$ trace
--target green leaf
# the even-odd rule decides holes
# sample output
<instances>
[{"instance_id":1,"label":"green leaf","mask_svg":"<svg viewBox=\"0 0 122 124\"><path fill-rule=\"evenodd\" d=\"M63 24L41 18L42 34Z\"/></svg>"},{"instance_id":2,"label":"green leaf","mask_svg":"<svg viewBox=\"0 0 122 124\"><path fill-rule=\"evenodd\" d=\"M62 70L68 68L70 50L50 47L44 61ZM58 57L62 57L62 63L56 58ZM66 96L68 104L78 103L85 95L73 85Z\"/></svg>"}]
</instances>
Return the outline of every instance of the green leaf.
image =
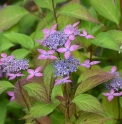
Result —
<instances>
[{"instance_id":1,"label":"green leaf","mask_svg":"<svg viewBox=\"0 0 122 124\"><path fill-rule=\"evenodd\" d=\"M119 51L119 46L117 42L116 44L116 40L115 42L114 38L111 37L111 36L104 32L101 32L103 33L99 33L92 41L91 39L91 43L97 45L95 46L100 46L101 47L110 49L114 50Z\"/></svg>"},{"instance_id":2,"label":"green leaf","mask_svg":"<svg viewBox=\"0 0 122 124\"><path fill-rule=\"evenodd\" d=\"M67 4L67 5L63 7L59 13L63 15L64 15L77 18L80 19L89 21L97 23L101 23L93 17L85 7L80 4Z\"/></svg>"},{"instance_id":3,"label":"green leaf","mask_svg":"<svg viewBox=\"0 0 122 124\"><path fill-rule=\"evenodd\" d=\"M102 124L108 120L108 118L103 117L97 114L93 113L82 112L80 116L76 122L75 124Z\"/></svg>"},{"instance_id":4,"label":"green leaf","mask_svg":"<svg viewBox=\"0 0 122 124\"><path fill-rule=\"evenodd\" d=\"M41 103L37 102L34 104L35 105L31 107L30 111L27 115L22 118L26 119L33 118L38 118L43 117L51 113L59 104L59 102L53 103L55 104L51 103Z\"/></svg>"},{"instance_id":5,"label":"green leaf","mask_svg":"<svg viewBox=\"0 0 122 124\"><path fill-rule=\"evenodd\" d=\"M19 6L11 5L12 6L8 6L0 10L0 30L4 30L8 29L14 25L19 22L20 19L28 13L28 11L27 11L23 8Z\"/></svg>"},{"instance_id":6,"label":"green leaf","mask_svg":"<svg viewBox=\"0 0 122 124\"><path fill-rule=\"evenodd\" d=\"M0 36L0 52L2 52L6 50L7 50L13 46L15 45L12 43L1 33Z\"/></svg>"},{"instance_id":7,"label":"green leaf","mask_svg":"<svg viewBox=\"0 0 122 124\"><path fill-rule=\"evenodd\" d=\"M91 70L87 70L82 73L78 79L78 83L80 83L80 82L85 80L90 77L97 75L100 75L102 72L102 74L107 73L101 70L95 69L89 69Z\"/></svg>"},{"instance_id":8,"label":"green leaf","mask_svg":"<svg viewBox=\"0 0 122 124\"><path fill-rule=\"evenodd\" d=\"M97 99L98 98L93 97L92 95L86 94L81 94L77 96L73 99L73 101L72 102L76 104L80 109L80 110L88 112L99 113L97 114L103 113L104 113L104 112L100 103Z\"/></svg>"},{"instance_id":9,"label":"green leaf","mask_svg":"<svg viewBox=\"0 0 122 124\"><path fill-rule=\"evenodd\" d=\"M5 124L6 117L7 111L6 102L4 100L0 102L0 124Z\"/></svg>"},{"instance_id":10,"label":"green leaf","mask_svg":"<svg viewBox=\"0 0 122 124\"><path fill-rule=\"evenodd\" d=\"M50 117L52 124L64 124L64 115L63 114L56 111L54 111L54 112L50 114Z\"/></svg>"},{"instance_id":11,"label":"green leaf","mask_svg":"<svg viewBox=\"0 0 122 124\"><path fill-rule=\"evenodd\" d=\"M110 30L105 33L107 33L113 38L114 38L117 43L122 43L122 31L118 30Z\"/></svg>"},{"instance_id":12,"label":"green leaf","mask_svg":"<svg viewBox=\"0 0 122 124\"><path fill-rule=\"evenodd\" d=\"M85 29L89 34L93 34L97 31L103 26L101 25L99 25L95 23L83 20L82 21L81 25L82 29ZM88 10L92 16L96 19L98 19L97 16L97 14L93 7L89 7L91 8Z\"/></svg>"},{"instance_id":13,"label":"green leaf","mask_svg":"<svg viewBox=\"0 0 122 124\"><path fill-rule=\"evenodd\" d=\"M114 99L113 100L109 102L107 98L108 97L103 96L102 100L102 104L103 108L106 113L107 116L113 119L114 118L118 119L119 113L120 110L120 118L122 118L122 107L121 109L120 107L118 111L118 99L120 97L114 97Z\"/></svg>"},{"instance_id":14,"label":"green leaf","mask_svg":"<svg viewBox=\"0 0 122 124\"><path fill-rule=\"evenodd\" d=\"M18 43L22 45L22 47L29 49L32 49L34 47L34 43L32 39L30 39L32 38L24 34L16 33L12 32L11 35L13 35L15 37L16 41L16 43Z\"/></svg>"},{"instance_id":15,"label":"green leaf","mask_svg":"<svg viewBox=\"0 0 122 124\"><path fill-rule=\"evenodd\" d=\"M100 84L109 80L115 77L115 76L106 72L101 72L99 73L98 71L98 75L97 73L96 75L94 71L95 76L94 74L93 76L86 78L85 76L86 79L85 80L83 79L83 80L79 85L76 90L75 96L76 95L77 95L87 91L95 87ZM80 76L81 79L80 80L82 79ZM92 71L91 72L92 74Z\"/></svg>"},{"instance_id":16,"label":"green leaf","mask_svg":"<svg viewBox=\"0 0 122 124\"><path fill-rule=\"evenodd\" d=\"M25 49L16 49L18 50L14 50L11 54L13 55L18 59L22 59L26 57L29 53L29 51Z\"/></svg>"},{"instance_id":17,"label":"green leaf","mask_svg":"<svg viewBox=\"0 0 122 124\"><path fill-rule=\"evenodd\" d=\"M53 11L52 0L34 0L35 3L39 6L43 8L46 8L51 10L52 11ZM56 7L56 4L59 3L66 1L67 0L54 0L54 7Z\"/></svg>"},{"instance_id":18,"label":"green leaf","mask_svg":"<svg viewBox=\"0 0 122 124\"><path fill-rule=\"evenodd\" d=\"M47 8L51 10L52 11L53 11L52 2L51 0L34 0L35 3L39 6L43 8Z\"/></svg>"},{"instance_id":19,"label":"green leaf","mask_svg":"<svg viewBox=\"0 0 122 124\"><path fill-rule=\"evenodd\" d=\"M25 85L24 88L28 93L29 95L30 96L39 101L44 102L45 102L47 98L45 89L43 85L41 84L35 83L32 83Z\"/></svg>"},{"instance_id":20,"label":"green leaf","mask_svg":"<svg viewBox=\"0 0 122 124\"><path fill-rule=\"evenodd\" d=\"M44 84L48 93L48 96L50 96L51 90L52 89L54 84L53 73L54 69L53 64L49 64L45 69L43 74Z\"/></svg>"},{"instance_id":21,"label":"green leaf","mask_svg":"<svg viewBox=\"0 0 122 124\"><path fill-rule=\"evenodd\" d=\"M118 9L117 8L114 2L114 0L90 0L90 1L92 5L96 10L99 14L108 19L111 21L116 22L114 23L119 24L120 20L120 10Z\"/></svg>"},{"instance_id":22,"label":"green leaf","mask_svg":"<svg viewBox=\"0 0 122 124\"><path fill-rule=\"evenodd\" d=\"M9 88L13 88L14 87L10 82L6 81L0 81L0 94L4 91Z\"/></svg>"},{"instance_id":23,"label":"green leaf","mask_svg":"<svg viewBox=\"0 0 122 124\"><path fill-rule=\"evenodd\" d=\"M54 100L56 96L63 96L62 85L62 84L58 85L57 85L53 87L51 96L52 102Z\"/></svg>"}]
</instances>

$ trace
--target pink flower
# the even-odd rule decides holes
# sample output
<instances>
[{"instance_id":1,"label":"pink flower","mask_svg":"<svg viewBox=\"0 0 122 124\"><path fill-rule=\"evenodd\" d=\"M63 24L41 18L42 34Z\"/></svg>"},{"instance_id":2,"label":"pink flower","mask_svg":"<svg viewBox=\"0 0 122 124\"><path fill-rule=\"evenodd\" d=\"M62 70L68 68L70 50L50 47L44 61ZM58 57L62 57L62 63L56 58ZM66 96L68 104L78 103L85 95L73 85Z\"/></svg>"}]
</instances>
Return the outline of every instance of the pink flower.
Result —
<instances>
[{"instance_id":1,"label":"pink flower","mask_svg":"<svg viewBox=\"0 0 122 124\"><path fill-rule=\"evenodd\" d=\"M39 40L34 40L39 43L40 43L41 46L43 43L43 41Z\"/></svg>"},{"instance_id":2,"label":"pink flower","mask_svg":"<svg viewBox=\"0 0 122 124\"><path fill-rule=\"evenodd\" d=\"M111 88L110 93L101 93L105 96L107 96L109 101L111 101L114 97L115 96L121 96L122 94L122 92L118 93L115 93L114 89L112 89Z\"/></svg>"},{"instance_id":3,"label":"pink flower","mask_svg":"<svg viewBox=\"0 0 122 124\"><path fill-rule=\"evenodd\" d=\"M85 60L83 64L81 62L80 66L85 66L86 68L90 68L91 65L94 65L100 63L100 61L94 61L90 62L90 60Z\"/></svg>"},{"instance_id":4,"label":"pink flower","mask_svg":"<svg viewBox=\"0 0 122 124\"><path fill-rule=\"evenodd\" d=\"M117 69L116 66L114 66L110 69L112 70L108 73L113 74L116 76L119 76L119 72L116 72Z\"/></svg>"},{"instance_id":5,"label":"pink flower","mask_svg":"<svg viewBox=\"0 0 122 124\"><path fill-rule=\"evenodd\" d=\"M42 54L38 56L38 59L49 59L47 58L52 59L56 59L58 58L52 55L55 51L53 50L46 51L41 49L38 49L38 53L39 52Z\"/></svg>"},{"instance_id":6,"label":"pink flower","mask_svg":"<svg viewBox=\"0 0 122 124\"><path fill-rule=\"evenodd\" d=\"M62 53L65 52L65 55L64 55L67 60L70 56L72 54L69 52L74 51L80 46L78 45L74 45L70 46L70 40L69 40L65 43L65 47L63 48L61 48L57 49L57 51Z\"/></svg>"},{"instance_id":7,"label":"pink flower","mask_svg":"<svg viewBox=\"0 0 122 124\"><path fill-rule=\"evenodd\" d=\"M68 81L69 76L62 79L59 79L55 80L55 85L58 85L62 83L68 83L73 81L69 80Z\"/></svg>"},{"instance_id":8,"label":"pink flower","mask_svg":"<svg viewBox=\"0 0 122 124\"><path fill-rule=\"evenodd\" d=\"M16 78L17 77L26 76L24 74L18 73L16 74L10 73L6 75L9 76L9 80L12 80Z\"/></svg>"},{"instance_id":9,"label":"pink flower","mask_svg":"<svg viewBox=\"0 0 122 124\"><path fill-rule=\"evenodd\" d=\"M10 91L7 92L7 93L10 97L11 95L10 102L11 102L15 100L14 92Z\"/></svg>"},{"instance_id":10,"label":"pink flower","mask_svg":"<svg viewBox=\"0 0 122 124\"><path fill-rule=\"evenodd\" d=\"M65 30L64 28L64 33L69 36L69 40L74 40L75 39L75 35L74 34L75 30L77 30L77 28L74 28L80 23L78 22L74 23L73 26L71 25L66 26Z\"/></svg>"},{"instance_id":11,"label":"pink flower","mask_svg":"<svg viewBox=\"0 0 122 124\"><path fill-rule=\"evenodd\" d=\"M55 26L54 24L50 30L46 28L44 29L43 30L44 35L45 33L44 39L45 39L51 34L53 34L57 31L55 29L57 28L57 24L55 24Z\"/></svg>"},{"instance_id":12,"label":"pink flower","mask_svg":"<svg viewBox=\"0 0 122 124\"><path fill-rule=\"evenodd\" d=\"M83 36L87 39L93 39L95 37L91 35L88 35L86 30L81 31L84 33L79 35L82 36Z\"/></svg>"},{"instance_id":13,"label":"pink flower","mask_svg":"<svg viewBox=\"0 0 122 124\"><path fill-rule=\"evenodd\" d=\"M44 75L38 71L40 71L42 67L40 65L39 67L35 69L35 72L33 69L29 69L27 70L30 75L27 77L27 80L32 78L32 77L36 76L39 77Z\"/></svg>"}]
</instances>

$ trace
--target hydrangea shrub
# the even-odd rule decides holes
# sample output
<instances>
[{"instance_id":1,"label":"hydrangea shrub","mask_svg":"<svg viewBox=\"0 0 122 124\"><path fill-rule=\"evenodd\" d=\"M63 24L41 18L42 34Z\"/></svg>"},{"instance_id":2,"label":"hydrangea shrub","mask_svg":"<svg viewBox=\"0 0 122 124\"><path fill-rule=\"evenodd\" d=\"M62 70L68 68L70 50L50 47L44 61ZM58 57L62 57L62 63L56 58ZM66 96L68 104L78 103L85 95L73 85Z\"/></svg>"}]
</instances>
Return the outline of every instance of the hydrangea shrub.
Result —
<instances>
[{"instance_id":1,"label":"hydrangea shrub","mask_svg":"<svg viewBox=\"0 0 122 124\"><path fill-rule=\"evenodd\" d=\"M122 4L121 0L91 0L87 1L83 0L70 0L72 1L64 0L34 0L32 3L33 8L27 5L31 3L29 0L22 0L24 1L14 3L13 5L9 5L5 4L0 7L0 56L0 87L1 99L4 101L0 103L0 108L3 113L1 120L1 124L8 123L15 123L10 120L5 119L7 110L6 106L12 107L13 112L16 107L22 111L24 110L24 115L18 117L18 122L28 124L118 124L122 124L122 79L121 75L122 71L121 53L122 49L122 33L121 29L122 25L121 20L122 22ZM5 105L3 104L5 99Z\"/></svg>"}]
</instances>

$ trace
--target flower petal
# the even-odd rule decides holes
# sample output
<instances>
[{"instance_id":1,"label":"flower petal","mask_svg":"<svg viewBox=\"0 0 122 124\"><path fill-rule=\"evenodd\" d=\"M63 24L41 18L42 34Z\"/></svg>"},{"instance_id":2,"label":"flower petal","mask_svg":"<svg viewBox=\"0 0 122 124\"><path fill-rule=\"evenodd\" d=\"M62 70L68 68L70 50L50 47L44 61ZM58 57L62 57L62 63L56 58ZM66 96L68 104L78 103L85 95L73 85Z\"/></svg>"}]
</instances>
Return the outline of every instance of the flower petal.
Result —
<instances>
[{"instance_id":1,"label":"flower petal","mask_svg":"<svg viewBox=\"0 0 122 124\"><path fill-rule=\"evenodd\" d=\"M122 94L122 92L118 93L115 93L112 95L117 96L121 96Z\"/></svg>"},{"instance_id":2,"label":"flower petal","mask_svg":"<svg viewBox=\"0 0 122 124\"><path fill-rule=\"evenodd\" d=\"M38 72L42 69L42 66L40 66L36 68L35 73Z\"/></svg>"},{"instance_id":3,"label":"flower petal","mask_svg":"<svg viewBox=\"0 0 122 124\"><path fill-rule=\"evenodd\" d=\"M14 95L12 98L11 96L10 102L14 101L15 99Z\"/></svg>"},{"instance_id":4,"label":"flower petal","mask_svg":"<svg viewBox=\"0 0 122 124\"><path fill-rule=\"evenodd\" d=\"M28 76L27 79L27 80L32 78L33 76L34 78L34 74L32 74Z\"/></svg>"},{"instance_id":5,"label":"flower petal","mask_svg":"<svg viewBox=\"0 0 122 124\"><path fill-rule=\"evenodd\" d=\"M74 40L75 38L75 36L74 35L70 35L69 38L69 40Z\"/></svg>"},{"instance_id":6,"label":"flower petal","mask_svg":"<svg viewBox=\"0 0 122 124\"><path fill-rule=\"evenodd\" d=\"M113 66L111 69L112 74L114 71L115 73L117 69L116 66Z\"/></svg>"},{"instance_id":7,"label":"flower petal","mask_svg":"<svg viewBox=\"0 0 122 124\"><path fill-rule=\"evenodd\" d=\"M70 80L67 80L63 81L63 83L69 83L73 81Z\"/></svg>"},{"instance_id":8,"label":"flower petal","mask_svg":"<svg viewBox=\"0 0 122 124\"><path fill-rule=\"evenodd\" d=\"M57 51L63 53L61 52L66 52L68 50L65 48L61 48L57 49Z\"/></svg>"},{"instance_id":9,"label":"flower petal","mask_svg":"<svg viewBox=\"0 0 122 124\"><path fill-rule=\"evenodd\" d=\"M55 29L57 28L57 24L56 24L52 26L51 31L51 32Z\"/></svg>"},{"instance_id":10,"label":"flower petal","mask_svg":"<svg viewBox=\"0 0 122 124\"><path fill-rule=\"evenodd\" d=\"M62 79L65 80L66 80L70 77L68 76L64 78Z\"/></svg>"},{"instance_id":11,"label":"flower petal","mask_svg":"<svg viewBox=\"0 0 122 124\"><path fill-rule=\"evenodd\" d=\"M51 55L47 57L50 59L57 59L57 57Z\"/></svg>"},{"instance_id":12,"label":"flower petal","mask_svg":"<svg viewBox=\"0 0 122 124\"><path fill-rule=\"evenodd\" d=\"M38 59L42 59L43 60L49 58L43 54L42 54L38 56Z\"/></svg>"},{"instance_id":13,"label":"flower petal","mask_svg":"<svg viewBox=\"0 0 122 124\"><path fill-rule=\"evenodd\" d=\"M12 79L16 78L16 75L12 76L8 79L10 80L14 80Z\"/></svg>"},{"instance_id":14,"label":"flower petal","mask_svg":"<svg viewBox=\"0 0 122 124\"><path fill-rule=\"evenodd\" d=\"M87 34L87 31L86 30L82 30L84 36L88 35Z\"/></svg>"},{"instance_id":15,"label":"flower petal","mask_svg":"<svg viewBox=\"0 0 122 124\"><path fill-rule=\"evenodd\" d=\"M108 97L109 102L110 101L115 97L111 95L109 96Z\"/></svg>"},{"instance_id":16,"label":"flower petal","mask_svg":"<svg viewBox=\"0 0 122 124\"><path fill-rule=\"evenodd\" d=\"M90 62L90 65L94 65L100 63L100 61L94 61Z\"/></svg>"},{"instance_id":17,"label":"flower petal","mask_svg":"<svg viewBox=\"0 0 122 124\"><path fill-rule=\"evenodd\" d=\"M34 70L33 69L29 69L26 71L30 74L33 74L34 72Z\"/></svg>"},{"instance_id":18,"label":"flower petal","mask_svg":"<svg viewBox=\"0 0 122 124\"><path fill-rule=\"evenodd\" d=\"M54 50L50 50L46 52L49 54L52 54L56 51Z\"/></svg>"},{"instance_id":19,"label":"flower petal","mask_svg":"<svg viewBox=\"0 0 122 124\"><path fill-rule=\"evenodd\" d=\"M68 35L72 34L71 30L66 28L64 30L64 34L67 34Z\"/></svg>"},{"instance_id":20,"label":"flower petal","mask_svg":"<svg viewBox=\"0 0 122 124\"><path fill-rule=\"evenodd\" d=\"M6 58L7 56L7 54L6 53L2 53L1 56L1 57Z\"/></svg>"},{"instance_id":21,"label":"flower petal","mask_svg":"<svg viewBox=\"0 0 122 124\"><path fill-rule=\"evenodd\" d=\"M60 80L56 80L55 82L55 86L61 84L63 82Z\"/></svg>"},{"instance_id":22,"label":"flower petal","mask_svg":"<svg viewBox=\"0 0 122 124\"><path fill-rule=\"evenodd\" d=\"M46 34L50 33L49 32L49 29L45 28L44 30L43 28L43 33Z\"/></svg>"},{"instance_id":23,"label":"flower petal","mask_svg":"<svg viewBox=\"0 0 122 124\"><path fill-rule=\"evenodd\" d=\"M80 23L78 22L77 22L73 24L73 27L75 27Z\"/></svg>"},{"instance_id":24,"label":"flower petal","mask_svg":"<svg viewBox=\"0 0 122 124\"><path fill-rule=\"evenodd\" d=\"M115 90L114 92L114 89L111 89L110 92L110 94L114 94Z\"/></svg>"},{"instance_id":25,"label":"flower petal","mask_svg":"<svg viewBox=\"0 0 122 124\"><path fill-rule=\"evenodd\" d=\"M70 40L69 40L65 43L65 47L68 48L70 47Z\"/></svg>"},{"instance_id":26,"label":"flower petal","mask_svg":"<svg viewBox=\"0 0 122 124\"><path fill-rule=\"evenodd\" d=\"M39 77L44 75L41 73L35 73L35 76Z\"/></svg>"},{"instance_id":27,"label":"flower petal","mask_svg":"<svg viewBox=\"0 0 122 124\"><path fill-rule=\"evenodd\" d=\"M101 93L105 96L109 96L111 94L109 93Z\"/></svg>"},{"instance_id":28,"label":"flower petal","mask_svg":"<svg viewBox=\"0 0 122 124\"><path fill-rule=\"evenodd\" d=\"M70 51L65 52L65 55L64 55L67 60L69 58L71 54L70 55Z\"/></svg>"},{"instance_id":29,"label":"flower petal","mask_svg":"<svg viewBox=\"0 0 122 124\"><path fill-rule=\"evenodd\" d=\"M74 51L78 49L79 45L73 45L70 47L70 51Z\"/></svg>"},{"instance_id":30,"label":"flower petal","mask_svg":"<svg viewBox=\"0 0 122 124\"><path fill-rule=\"evenodd\" d=\"M95 37L91 35L86 35L85 38L88 39L93 39Z\"/></svg>"},{"instance_id":31,"label":"flower petal","mask_svg":"<svg viewBox=\"0 0 122 124\"><path fill-rule=\"evenodd\" d=\"M90 62L90 60L85 60L84 62L85 64L89 64Z\"/></svg>"},{"instance_id":32,"label":"flower petal","mask_svg":"<svg viewBox=\"0 0 122 124\"><path fill-rule=\"evenodd\" d=\"M19 76L17 77L22 76L26 76L23 74L18 74L20 73L16 74L16 76Z\"/></svg>"},{"instance_id":33,"label":"flower petal","mask_svg":"<svg viewBox=\"0 0 122 124\"><path fill-rule=\"evenodd\" d=\"M43 54L44 54L48 53L46 51L41 49L37 49L38 51L39 52Z\"/></svg>"},{"instance_id":34,"label":"flower petal","mask_svg":"<svg viewBox=\"0 0 122 124\"><path fill-rule=\"evenodd\" d=\"M13 91L9 91L6 93L10 96L14 96L14 92Z\"/></svg>"}]
</instances>

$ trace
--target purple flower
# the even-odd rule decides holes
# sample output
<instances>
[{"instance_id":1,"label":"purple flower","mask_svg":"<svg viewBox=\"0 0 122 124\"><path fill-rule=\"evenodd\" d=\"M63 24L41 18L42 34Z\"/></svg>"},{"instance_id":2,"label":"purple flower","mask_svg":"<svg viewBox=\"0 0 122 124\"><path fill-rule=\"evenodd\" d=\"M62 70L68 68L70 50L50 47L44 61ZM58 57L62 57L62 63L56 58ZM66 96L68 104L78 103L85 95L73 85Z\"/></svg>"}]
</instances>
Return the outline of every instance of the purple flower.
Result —
<instances>
[{"instance_id":1,"label":"purple flower","mask_svg":"<svg viewBox=\"0 0 122 124\"><path fill-rule=\"evenodd\" d=\"M65 77L69 75L70 73L78 71L77 70L79 64L80 66L80 61L75 58L71 56L70 57L69 59L56 60L54 63L54 75L55 77L60 76L65 76Z\"/></svg>"},{"instance_id":2,"label":"purple flower","mask_svg":"<svg viewBox=\"0 0 122 124\"><path fill-rule=\"evenodd\" d=\"M88 35L86 30L81 31L84 33L79 35L82 36L83 36L87 39L93 39L95 37L91 35Z\"/></svg>"},{"instance_id":3,"label":"purple flower","mask_svg":"<svg viewBox=\"0 0 122 124\"><path fill-rule=\"evenodd\" d=\"M39 77L44 75L38 71L40 71L42 67L40 66L34 70L33 69L29 69L27 70L30 75L27 77L27 80L32 78L32 77L36 76Z\"/></svg>"},{"instance_id":4,"label":"purple flower","mask_svg":"<svg viewBox=\"0 0 122 124\"><path fill-rule=\"evenodd\" d=\"M11 95L10 102L11 102L15 100L14 92L12 91L8 91L7 93L10 97Z\"/></svg>"},{"instance_id":5,"label":"purple flower","mask_svg":"<svg viewBox=\"0 0 122 124\"><path fill-rule=\"evenodd\" d=\"M70 57L71 53L69 52L74 51L80 46L78 45L74 45L70 46L70 40L69 40L65 43L65 47L63 48L61 48L57 49L57 51L62 53L65 52L64 57L65 55L66 60L67 59Z\"/></svg>"},{"instance_id":6,"label":"purple flower","mask_svg":"<svg viewBox=\"0 0 122 124\"><path fill-rule=\"evenodd\" d=\"M55 80L55 85L58 85L62 83L68 83L73 81L69 80L68 81L69 76L66 77L62 79L59 79Z\"/></svg>"},{"instance_id":7,"label":"purple flower","mask_svg":"<svg viewBox=\"0 0 122 124\"><path fill-rule=\"evenodd\" d=\"M44 35L45 33L44 39L45 39L50 35L55 33L56 32L55 28L56 30L57 24L55 24L55 26L54 24L50 30L46 28L44 29L43 30Z\"/></svg>"},{"instance_id":8,"label":"purple flower","mask_svg":"<svg viewBox=\"0 0 122 124\"><path fill-rule=\"evenodd\" d=\"M105 84L106 89L111 90L109 89L114 89L116 91L120 91L118 90L122 89L122 78L118 77L113 78L110 82L109 82Z\"/></svg>"},{"instance_id":9,"label":"purple flower","mask_svg":"<svg viewBox=\"0 0 122 124\"><path fill-rule=\"evenodd\" d=\"M117 69L116 66L114 66L110 69L112 70L108 73L113 74L116 76L119 76L119 72L116 72Z\"/></svg>"},{"instance_id":10,"label":"purple flower","mask_svg":"<svg viewBox=\"0 0 122 124\"><path fill-rule=\"evenodd\" d=\"M39 45L43 45L43 41L39 40L34 40L39 43L41 44Z\"/></svg>"},{"instance_id":11,"label":"purple flower","mask_svg":"<svg viewBox=\"0 0 122 124\"><path fill-rule=\"evenodd\" d=\"M29 65L28 60L24 59L17 59L13 56L12 55L8 56L4 53L0 56L4 57L0 59L1 70L6 74L13 73L11 74L19 73L23 70L27 70Z\"/></svg>"},{"instance_id":12,"label":"purple flower","mask_svg":"<svg viewBox=\"0 0 122 124\"><path fill-rule=\"evenodd\" d=\"M69 25L64 28L64 32L68 37L69 40L74 40L75 39L75 35L81 34L80 33L79 31L76 26L80 23L78 22L75 23L72 25L74 26L70 25ZM78 34L75 32L79 32Z\"/></svg>"},{"instance_id":13,"label":"purple flower","mask_svg":"<svg viewBox=\"0 0 122 124\"><path fill-rule=\"evenodd\" d=\"M15 74L9 73L6 75L9 76L9 80L12 80L16 78L17 77L26 76L23 74L19 73Z\"/></svg>"},{"instance_id":14,"label":"purple flower","mask_svg":"<svg viewBox=\"0 0 122 124\"><path fill-rule=\"evenodd\" d=\"M90 60L85 60L83 64L81 62L80 66L85 66L86 68L90 68L92 64L93 65L100 63L100 61L94 61L90 62Z\"/></svg>"},{"instance_id":15,"label":"purple flower","mask_svg":"<svg viewBox=\"0 0 122 124\"><path fill-rule=\"evenodd\" d=\"M38 49L38 53L39 52L42 54L38 56L38 59L49 59L47 58L52 59L56 59L58 58L52 55L55 51L53 50L46 51L41 49Z\"/></svg>"},{"instance_id":16,"label":"purple flower","mask_svg":"<svg viewBox=\"0 0 122 124\"><path fill-rule=\"evenodd\" d=\"M53 34L50 34L48 38L44 39L43 38L42 45L49 47L49 49L56 50L60 47L64 46L64 45L68 39L68 38L64 33L63 31L57 31Z\"/></svg>"},{"instance_id":17,"label":"purple flower","mask_svg":"<svg viewBox=\"0 0 122 124\"><path fill-rule=\"evenodd\" d=\"M115 93L114 89L112 89L111 88L110 93L101 93L105 96L107 96L109 101L111 101L114 97L115 96L121 96L122 94L122 92L118 93Z\"/></svg>"}]
</instances>

